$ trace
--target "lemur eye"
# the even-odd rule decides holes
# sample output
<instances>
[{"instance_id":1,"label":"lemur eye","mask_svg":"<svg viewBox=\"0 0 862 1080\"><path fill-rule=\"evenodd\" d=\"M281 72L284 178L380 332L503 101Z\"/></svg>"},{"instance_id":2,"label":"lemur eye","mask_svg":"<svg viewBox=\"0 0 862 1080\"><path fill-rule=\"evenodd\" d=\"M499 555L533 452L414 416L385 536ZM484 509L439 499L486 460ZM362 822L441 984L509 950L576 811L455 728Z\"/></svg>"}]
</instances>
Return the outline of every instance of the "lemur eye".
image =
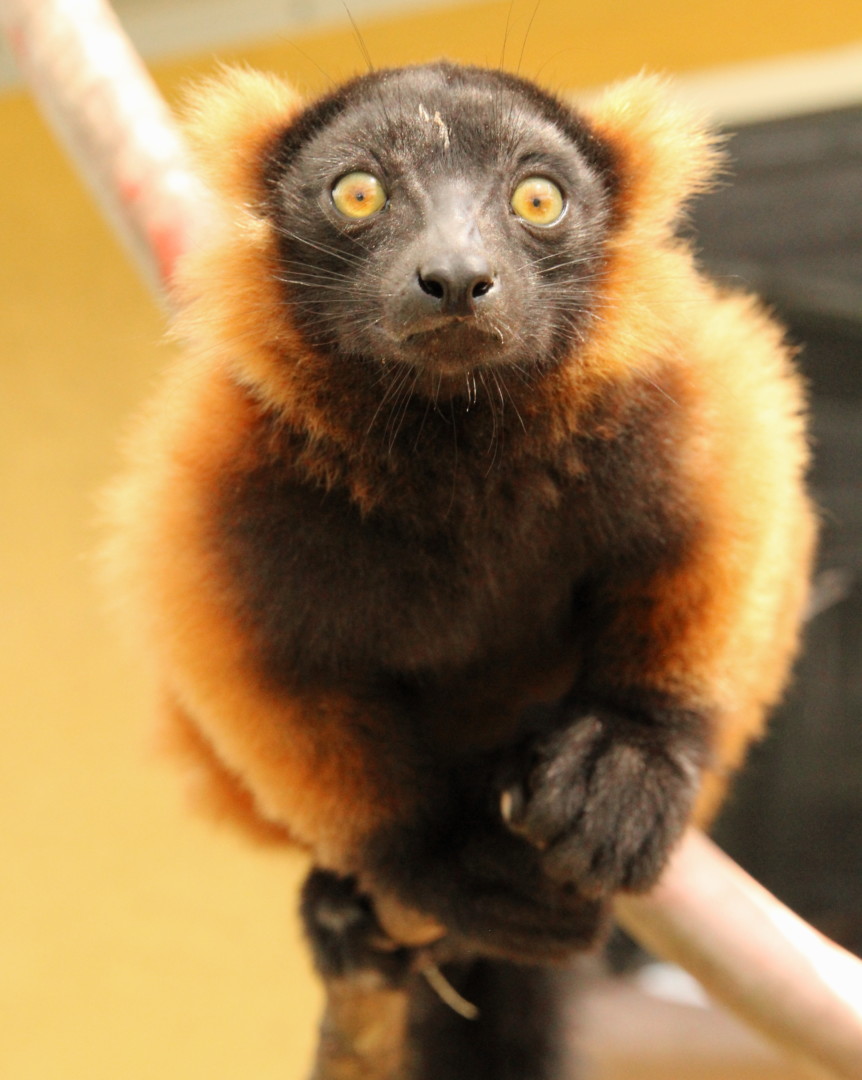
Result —
<instances>
[{"instance_id":1,"label":"lemur eye","mask_svg":"<svg viewBox=\"0 0 862 1080\"><path fill-rule=\"evenodd\" d=\"M557 222L562 216L565 209L565 201L559 187L550 180L541 176L531 176L520 182L512 195L511 206L516 215L530 224L541 226L548 226Z\"/></svg>"},{"instance_id":2,"label":"lemur eye","mask_svg":"<svg viewBox=\"0 0 862 1080\"><path fill-rule=\"evenodd\" d=\"M332 190L332 200L337 210L346 217L355 220L367 218L377 212L385 205L387 197L385 189L379 180L373 174L361 171L355 171L342 176L335 184Z\"/></svg>"}]
</instances>

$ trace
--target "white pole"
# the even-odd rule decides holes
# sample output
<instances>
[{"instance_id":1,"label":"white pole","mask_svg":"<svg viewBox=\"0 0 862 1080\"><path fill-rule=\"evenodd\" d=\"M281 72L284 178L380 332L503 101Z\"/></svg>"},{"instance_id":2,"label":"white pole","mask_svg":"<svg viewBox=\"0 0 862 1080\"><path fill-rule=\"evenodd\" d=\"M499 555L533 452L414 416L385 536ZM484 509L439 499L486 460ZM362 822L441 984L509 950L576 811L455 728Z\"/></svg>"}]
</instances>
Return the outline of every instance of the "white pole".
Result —
<instances>
[{"instance_id":1,"label":"white pole","mask_svg":"<svg viewBox=\"0 0 862 1080\"><path fill-rule=\"evenodd\" d=\"M862 1080L862 964L856 957L828 940L779 902L699 831L690 830L672 857L657 887L647 896L619 896L615 904L619 922L651 952L684 968L697 978L711 996L793 1056L811 1065L816 1076Z\"/></svg>"},{"instance_id":2,"label":"white pole","mask_svg":"<svg viewBox=\"0 0 862 1080\"><path fill-rule=\"evenodd\" d=\"M108 4L102 0L0 0L0 22L17 62L50 125L93 192L98 203L129 250L150 287L160 294L168 287L176 256L190 244L195 230L205 226L210 205L209 193L189 165L184 144L162 97Z\"/></svg>"}]
</instances>

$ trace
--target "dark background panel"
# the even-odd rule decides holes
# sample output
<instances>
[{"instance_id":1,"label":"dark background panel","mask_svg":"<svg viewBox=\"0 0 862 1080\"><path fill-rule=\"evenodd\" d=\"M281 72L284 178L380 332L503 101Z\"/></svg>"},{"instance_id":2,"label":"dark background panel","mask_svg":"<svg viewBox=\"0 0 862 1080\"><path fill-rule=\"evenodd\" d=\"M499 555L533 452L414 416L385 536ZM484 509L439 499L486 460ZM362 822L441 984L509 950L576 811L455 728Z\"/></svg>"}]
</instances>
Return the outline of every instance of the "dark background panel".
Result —
<instances>
[{"instance_id":1,"label":"dark background panel","mask_svg":"<svg viewBox=\"0 0 862 1080\"><path fill-rule=\"evenodd\" d=\"M733 133L729 143L733 174L697 206L692 223L705 264L721 279L757 289L784 319L790 338L801 346L800 364L810 382L815 456L811 479L824 523L813 609L795 682L764 743L756 749L715 831L724 847L784 901L842 943L862 954L862 109L856 108L753 125Z\"/></svg>"}]
</instances>

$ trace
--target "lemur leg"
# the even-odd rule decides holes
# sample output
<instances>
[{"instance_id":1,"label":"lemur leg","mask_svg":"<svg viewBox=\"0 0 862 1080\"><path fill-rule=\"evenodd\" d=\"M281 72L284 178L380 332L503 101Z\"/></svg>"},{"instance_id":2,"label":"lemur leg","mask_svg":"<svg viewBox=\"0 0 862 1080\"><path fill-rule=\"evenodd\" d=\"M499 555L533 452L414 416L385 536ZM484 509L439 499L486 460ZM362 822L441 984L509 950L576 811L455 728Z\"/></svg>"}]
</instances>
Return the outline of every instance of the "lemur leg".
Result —
<instances>
[{"instance_id":1,"label":"lemur leg","mask_svg":"<svg viewBox=\"0 0 862 1080\"><path fill-rule=\"evenodd\" d=\"M353 881L322 870L313 870L303 889L301 911L317 969L324 979L327 1001L313 1080L577 1080L569 1022L577 979L570 972L482 958L442 964L443 975L459 993L479 1010L476 1019L465 1019L444 1002L418 971L424 961L415 950L395 946L382 931L369 900L358 892Z\"/></svg>"},{"instance_id":2,"label":"lemur leg","mask_svg":"<svg viewBox=\"0 0 862 1080\"><path fill-rule=\"evenodd\" d=\"M408 1080L407 1028L411 994L417 978L411 971L413 950L395 946L382 931L369 900L358 892L352 879L317 869L312 871L303 887L301 913L318 972L322 977L326 994L326 1003L312 1080Z\"/></svg>"}]
</instances>

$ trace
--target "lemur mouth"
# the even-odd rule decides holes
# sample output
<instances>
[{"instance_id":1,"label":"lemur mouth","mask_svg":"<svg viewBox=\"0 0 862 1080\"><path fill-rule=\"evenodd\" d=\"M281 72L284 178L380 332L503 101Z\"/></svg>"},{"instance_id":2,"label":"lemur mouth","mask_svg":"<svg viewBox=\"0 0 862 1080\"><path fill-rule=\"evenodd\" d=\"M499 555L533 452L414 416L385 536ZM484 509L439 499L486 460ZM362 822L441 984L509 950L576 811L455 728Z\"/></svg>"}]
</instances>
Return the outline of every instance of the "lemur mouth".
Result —
<instances>
[{"instance_id":1,"label":"lemur mouth","mask_svg":"<svg viewBox=\"0 0 862 1080\"><path fill-rule=\"evenodd\" d=\"M507 351L505 337L501 331L478 321L472 316L438 316L422 320L419 326L414 323L408 332L397 339L402 359L416 366L420 366L447 373L456 374L479 365L505 362Z\"/></svg>"}]
</instances>

